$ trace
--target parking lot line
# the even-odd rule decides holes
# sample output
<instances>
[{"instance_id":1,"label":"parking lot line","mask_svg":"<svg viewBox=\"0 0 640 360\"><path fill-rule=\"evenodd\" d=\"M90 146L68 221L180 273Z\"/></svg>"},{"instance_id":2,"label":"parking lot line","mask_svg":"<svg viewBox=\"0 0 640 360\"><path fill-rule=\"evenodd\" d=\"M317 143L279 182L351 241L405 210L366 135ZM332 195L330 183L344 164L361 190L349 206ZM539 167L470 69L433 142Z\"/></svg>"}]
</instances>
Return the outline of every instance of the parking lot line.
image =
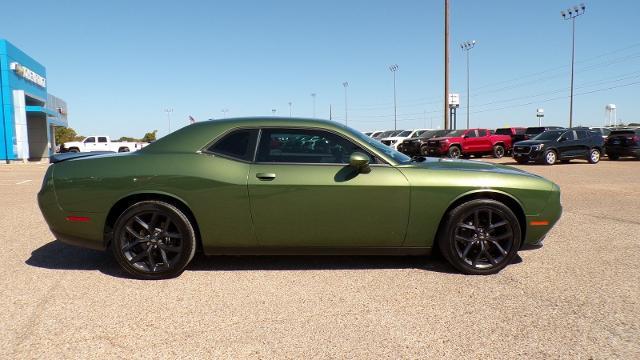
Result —
<instances>
[{"instance_id":1,"label":"parking lot line","mask_svg":"<svg viewBox=\"0 0 640 360\"><path fill-rule=\"evenodd\" d=\"M15 184L18 185L19 185L27 183L33 181L31 180L25 180L21 181Z\"/></svg>"}]
</instances>

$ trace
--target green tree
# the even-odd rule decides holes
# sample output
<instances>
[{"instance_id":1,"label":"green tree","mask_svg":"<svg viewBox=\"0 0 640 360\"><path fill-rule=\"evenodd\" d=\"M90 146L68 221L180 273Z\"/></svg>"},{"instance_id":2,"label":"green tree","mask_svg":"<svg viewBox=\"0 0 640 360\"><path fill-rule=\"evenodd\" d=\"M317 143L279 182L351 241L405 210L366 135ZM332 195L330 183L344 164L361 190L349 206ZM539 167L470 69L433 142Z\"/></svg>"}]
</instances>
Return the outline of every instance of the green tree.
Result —
<instances>
[{"instance_id":1,"label":"green tree","mask_svg":"<svg viewBox=\"0 0 640 360\"><path fill-rule=\"evenodd\" d=\"M156 136L157 130L152 130L154 131L150 132L145 133L145 134L141 141L144 142L152 142L156 140Z\"/></svg>"},{"instance_id":2,"label":"green tree","mask_svg":"<svg viewBox=\"0 0 640 360\"><path fill-rule=\"evenodd\" d=\"M78 135L74 129L69 127L57 127L55 130L55 143L57 144L61 144L66 142L75 141L79 138L83 138L82 137Z\"/></svg>"},{"instance_id":3,"label":"green tree","mask_svg":"<svg viewBox=\"0 0 640 360\"><path fill-rule=\"evenodd\" d=\"M141 139L131 138L133 137L122 136L116 141L121 142L139 142L140 140Z\"/></svg>"}]
</instances>

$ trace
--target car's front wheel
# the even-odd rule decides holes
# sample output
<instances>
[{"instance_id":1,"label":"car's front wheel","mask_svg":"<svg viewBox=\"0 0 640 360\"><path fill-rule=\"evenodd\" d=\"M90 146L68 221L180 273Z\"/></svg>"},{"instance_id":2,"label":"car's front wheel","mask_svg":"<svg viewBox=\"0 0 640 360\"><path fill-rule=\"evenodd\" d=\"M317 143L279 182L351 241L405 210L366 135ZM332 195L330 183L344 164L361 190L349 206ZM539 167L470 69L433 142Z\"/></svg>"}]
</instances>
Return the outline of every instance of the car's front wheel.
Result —
<instances>
[{"instance_id":1,"label":"car's front wheel","mask_svg":"<svg viewBox=\"0 0 640 360\"><path fill-rule=\"evenodd\" d=\"M493 154L495 158L502 158L505 154L505 150L503 146L501 145L495 145L493 149Z\"/></svg>"},{"instance_id":2,"label":"car's front wheel","mask_svg":"<svg viewBox=\"0 0 640 360\"><path fill-rule=\"evenodd\" d=\"M460 148L457 146L451 146L448 151L448 156L453 159L457 159L461 157L462 153Z\"/></svg>"},{"instance_id":3,"label":"car's front wheel","mask_svg":"<svg viewBox=\"0 0 640 360\"><path fill-rule=\"evenodd\" d=\"M544 163L548 165L552 165L556 163L557 159L557 155L555 151L553 150L547 150L544 154Z\"/></svg>"},{"instance_id":4,"label":"car's front wheel","mask_svg":"<svg viewBox=\"0 0 640 360\"><path fill-rule=\"evenodd\" d=\"M192 259L195 253L196 245L195 231L188 217L177 207L162 201L141 201L127 208L116 221L111 246L114 256L121 267L127 272L137 278L144 279L161 279L174 277L180 274Z\"/></svg>"},{"instance_id":5,"label":"car's front wheel","mask_svg":"<svg viewBox=\"0 0 640 360\"><path fill-rule=\"evenodd\" d=\"M498 201L487 199L477 199L461 204L449 213L443 229L440 233L438 244L441 252L451 265L464 274L482 275L495 274L512 262L520 246L521 240L521 232L520 225L516 217L509 207Z\"/></svg>"}]
</instances>

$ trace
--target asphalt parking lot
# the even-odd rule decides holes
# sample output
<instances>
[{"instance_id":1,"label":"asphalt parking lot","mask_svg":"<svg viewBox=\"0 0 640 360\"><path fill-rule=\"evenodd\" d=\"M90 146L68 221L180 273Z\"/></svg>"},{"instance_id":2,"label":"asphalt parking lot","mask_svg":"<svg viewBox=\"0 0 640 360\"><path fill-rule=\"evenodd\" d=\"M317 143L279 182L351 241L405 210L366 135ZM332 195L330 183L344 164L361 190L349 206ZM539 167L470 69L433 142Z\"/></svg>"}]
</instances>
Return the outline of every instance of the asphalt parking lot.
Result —
<instances>
[{"instance_id":1,"label":"asphalt parking lot","mask_svg":"<svg viewBox=\"0 0 640 360\"><path fill-rule=\"evenodd\" d=\"M460 275L439 258L411 257L197 257L179 278L165 281L140 281L127 278L109 254L68 246L55 240L41 216L35 199L46 164L0 165L0 227L2 231L0 295L0 354L6 358L205 357L245 358L424 358L428 357L503 358L640 358L640 277L638 269L638 250L640 243L640 161L604 161L594 166L582 161L552 166L532 165L519 167L544 176L561 185L564 214L540 250L521 252L520 259L497 275L484 277ZM513 163L511 159L501 159L501 163Z\"/></svg>"}]
</instances>

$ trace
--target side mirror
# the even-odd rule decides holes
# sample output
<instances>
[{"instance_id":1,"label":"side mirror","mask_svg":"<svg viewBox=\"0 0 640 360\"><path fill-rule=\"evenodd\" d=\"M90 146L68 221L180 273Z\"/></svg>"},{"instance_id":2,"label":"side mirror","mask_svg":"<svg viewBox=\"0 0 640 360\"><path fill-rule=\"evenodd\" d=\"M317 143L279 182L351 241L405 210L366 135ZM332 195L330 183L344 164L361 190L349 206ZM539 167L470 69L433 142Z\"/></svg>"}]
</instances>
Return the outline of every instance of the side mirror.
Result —
<instances>
[{"instance_id":1,"label":"side mirror","mask_svg":"<svg viewBox=\"0 0 640 360\"><path fill-rule=\"evenodd\" d=\"M349 165L361 173L369 173L371 169L370 170L369 161L370 161L369 156L361 152L353 152L350 156Z\"/></svg>"}]
</instances>

